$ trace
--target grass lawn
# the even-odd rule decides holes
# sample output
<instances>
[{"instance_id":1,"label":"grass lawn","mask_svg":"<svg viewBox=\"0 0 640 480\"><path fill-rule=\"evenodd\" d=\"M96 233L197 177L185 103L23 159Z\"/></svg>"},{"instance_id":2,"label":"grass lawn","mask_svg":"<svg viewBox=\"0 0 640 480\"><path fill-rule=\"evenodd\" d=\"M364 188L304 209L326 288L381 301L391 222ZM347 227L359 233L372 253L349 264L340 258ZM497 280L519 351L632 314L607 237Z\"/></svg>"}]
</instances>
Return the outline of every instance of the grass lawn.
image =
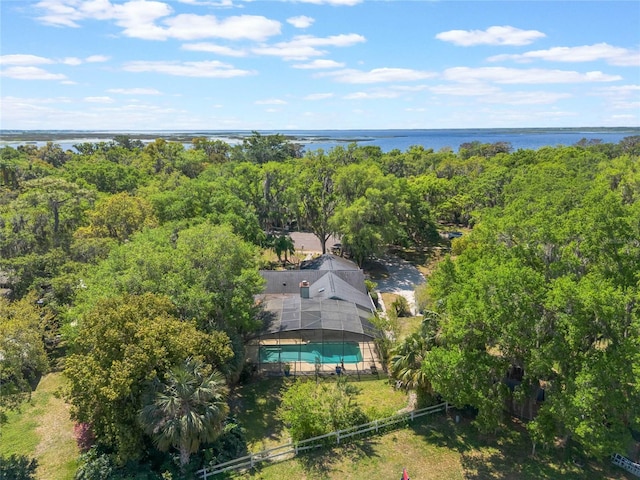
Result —
<instances>
[{"instance_id":1,"label":"grass lawn","mask_svg":"<svg viewBox=\"0 0 640 480\"><path fill-rule=\"evenodd\" d=\"M256 452L286 443L290 438L285 428L278 418L277 410L281 402L281 389L293 379L276 378L256 381L238 388L234 392L232 403L234 413L240 425L245 428L249 451ZM407 405L407 397L406 393L394 390L389 383L387 378L381 375L379 379L375 377L362 375L360 382L354 375L353 383L360 391L357 399L358 403L370 417L382 417L391 416ZM324 377L324 381L335 381L334 376Z\"/></svg>"},{"instance_id":2,"label":"grass lawn","mask_svg":"<svg viewBox=\"0 0 640 480\"><path fill-rule=\"evenodd\" d=\"M36 458L38 462L37 478L45 480L72 480L77 467L78 452L73 433L73 423L69 417L69 406L61 399L56 397L55 393L63 384L64 378L60 372L54 372L46 375L41 379L29 402L25 402L17 412L11 412L8 417L8 423L3 426L0 445L0 455L21 454Z\"/></svg>"},{"instance_id":3,"label":"grass lawn","mask_svg":"<svg viewBox=\"0 0 640 480\"><path fill-rule=\"evenodd\" d=\"M466 418L456 425L452 413L448 416L421 417L407 427L342 446L307 453L296 458L279 463L265 464L250 472L231 474L226 478L242 478L266 480L276 480L290 478L313 480L318 479L338 480L349 479L383 480L400 478L404 466L413 480L454 480L458 479L475 480L487 479L504 480L523 480L560 479L573 480L596 479L610 480L619 479L633 479L631 475L616 467L607 463L602 464L579 459L570 448L564 451L539 452L535 458L530 457L531 446L524 428L516 422L507 432L489 437L479 435Z\"/></svg>"}]
</instances>

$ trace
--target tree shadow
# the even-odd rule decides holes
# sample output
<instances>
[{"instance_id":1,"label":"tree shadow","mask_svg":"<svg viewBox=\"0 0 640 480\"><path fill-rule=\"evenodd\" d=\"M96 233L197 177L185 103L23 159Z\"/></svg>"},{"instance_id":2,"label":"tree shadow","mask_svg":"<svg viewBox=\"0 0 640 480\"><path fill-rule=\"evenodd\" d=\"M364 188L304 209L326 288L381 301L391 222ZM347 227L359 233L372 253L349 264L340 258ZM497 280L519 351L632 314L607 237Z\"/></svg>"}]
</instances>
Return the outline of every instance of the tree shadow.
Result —
<instances>
[{"instance_id":1,"label":"tree shadow","mask_svg":"<svg viewBox=\"0 0 640 480\"><path fill-rule=\"evenodd\" d=\"M421 419L410 426L416 433L432 444L453 450L459 453L465 479L469 480L572 479L632 479L624 471L608 463L586 458L577 444L571 443L563 449L539 449L535 456L531 456L532 444L524 425L519 420L507 420L506 428L489 435L481 435L471 423L471 418L462 416L454 410L449 412L449 416L433 417ZM457 414L459 421L455 420Z\"/></svg>"},{"instance_id":2,"label":"tree shadow","mask_svg":"<svg viewBox=\"0 0 640 480\"><path fill-rule=\"evenodd\" d=\"M343 463L355 463L364 458L378 457L374 447L380 443L380 439L374 437L366 439L356 440L340 446L325 447L300 454L297 459L305 472L313 478L326 476L335 469L336 465Z\"/></svg>"},{"instance_id":3,"label":"tree shadow","mask_svg":"<svg viewBox=\"0 0 640 480\"><path fill-rule=\"evenodd\" d=\"M237 418L239 423L245 430L245 437L248 444L256 444L266 439L277 440L281 437L284 427L278 416L278 411L281 401L281 392L284 385L287 380L281 377L269 379L257 379L253 381L235 389L230 400L231 413Z\"/></svg>"}]
</instances>

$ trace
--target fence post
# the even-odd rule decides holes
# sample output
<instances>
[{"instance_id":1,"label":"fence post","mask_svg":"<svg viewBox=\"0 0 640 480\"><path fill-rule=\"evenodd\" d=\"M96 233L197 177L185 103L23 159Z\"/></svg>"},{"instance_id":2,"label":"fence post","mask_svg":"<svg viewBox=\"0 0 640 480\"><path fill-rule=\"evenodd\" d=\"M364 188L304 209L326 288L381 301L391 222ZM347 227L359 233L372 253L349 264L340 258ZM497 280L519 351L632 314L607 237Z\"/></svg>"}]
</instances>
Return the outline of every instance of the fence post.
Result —
<instances>
[{"instance_id":1,"label":"fence post","mask_svg":"<svg viewBox=\"0 0 640 480\"><path fill-rule=\"evenodd\" d=\"M208 474L208 472L206 468L204 469L203 478L205 480L207 480Z\"/></svg>"},{"instance_id":2,"label":"fence post","mask_svg":"<svg viewBox=\"0 0 640 480\"><path fill-rule=\"evenodd\" d=\"M251 453L250 458L250 468L253 469L254 467L254 458L253 453Z\"/></svg>"},{"instance_id":3,"label":"fence post","mask_svg":"<svg viewBox=\"0 0 640 480\"><path fill-rule=\"evenodd\" d=\"M376 418L375 423L375 429L377 433L378 431L378 421Z\"/></svg>"},{"instance_id":4,"label":"fence post","mask_svg":"<svg viewBox=\"0 0 640 480\"><path fill-rule=\"evenodd\" d=\"M412 409L411 414L411 421L415 420L414 419L414 412Z\"/></svg>"},{"instance_id":5,"label":"fence post","mask_svg":"<svg viewBox=\"0 0 640 480\"><path fill-rule=\"evenodd\" d=\"M336 435L337 441L338 446L340 443L340 431L337 431Z\"/></svg>"}]
</instances>

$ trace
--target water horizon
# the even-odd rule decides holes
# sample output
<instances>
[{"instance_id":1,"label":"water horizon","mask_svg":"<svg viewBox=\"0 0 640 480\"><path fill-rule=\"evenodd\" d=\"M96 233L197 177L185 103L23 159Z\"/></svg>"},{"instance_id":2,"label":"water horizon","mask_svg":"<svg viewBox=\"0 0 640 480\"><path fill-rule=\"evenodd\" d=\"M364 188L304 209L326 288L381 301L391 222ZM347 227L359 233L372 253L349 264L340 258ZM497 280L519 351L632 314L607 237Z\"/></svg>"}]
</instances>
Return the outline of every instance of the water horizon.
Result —
<instances>
[{"instance_id":1,"label":"water horizon","mask_svg":"<svg viewBox=\"0 0 640 480\"><path fill-rule=\"evenodd\" d=\"M193 138L205 137L211 140L220 140L235 146L256 131L262 135L282 134L290 141L301 144L306 151L313 151L318 149L329 150L335 146L355 143L361 146L371 145L380 147L385 153L395 149L405 151L412 146L419 146L436 151L445 148L456 150L464 143L476 142L485 143L509 142L514 150L523 149L537 149L546 146L573 145L582 140L598 140L604 143L616 143L628 136L640 135L640 127L529 127L523 128L397 129L334 129L300 130L289 129L277 130L223 130L209 129L171 130L42 130L4 129L0 130L0 146L16 146L30 144L41 146L50 141L59 144L64 150L73 149L74 144L86 142L94 143L111 140L117 135L126 135L144 142L150 142L157 138L180 142L188 146Z\"/></svg>"}]
</instances>

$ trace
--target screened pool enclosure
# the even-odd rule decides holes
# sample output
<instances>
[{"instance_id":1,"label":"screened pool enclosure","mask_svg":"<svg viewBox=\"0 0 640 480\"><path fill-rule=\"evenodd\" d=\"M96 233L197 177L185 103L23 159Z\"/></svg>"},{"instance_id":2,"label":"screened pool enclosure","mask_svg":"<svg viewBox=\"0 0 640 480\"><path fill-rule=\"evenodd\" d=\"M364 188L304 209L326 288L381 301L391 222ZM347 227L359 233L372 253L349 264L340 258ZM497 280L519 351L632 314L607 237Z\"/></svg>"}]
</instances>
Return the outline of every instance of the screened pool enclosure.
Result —
<instances>
[{"instance_id":1,"label":"screened pool enclosure","mask_svg":"<svg viewBox=\"0 0 640 480\"><path fill-rule=\"evenodd\" d=\"M342 258L324 254L299 270L289 271L261 271L266 281L265 293L258 298L267 318L265 329L248 345L249 360L263 372L301 374L319 372L334 372L336 366L343 367L347 374L374 371L380 366L374 345L375 331L370 321L376 310L364 284L364 274L356 265Z\"/></svg>"}]
</instances>

